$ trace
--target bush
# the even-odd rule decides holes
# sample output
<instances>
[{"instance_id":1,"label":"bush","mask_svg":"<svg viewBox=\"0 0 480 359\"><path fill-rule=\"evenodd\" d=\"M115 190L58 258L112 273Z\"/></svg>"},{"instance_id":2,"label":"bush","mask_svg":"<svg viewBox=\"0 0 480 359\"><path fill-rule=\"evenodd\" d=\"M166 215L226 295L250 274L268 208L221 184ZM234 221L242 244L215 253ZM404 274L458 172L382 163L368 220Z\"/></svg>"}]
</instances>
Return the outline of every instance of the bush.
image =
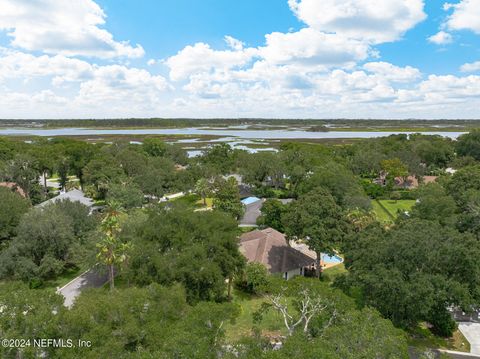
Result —
<instances>
[{"instance_id":1,"label":"bush","mask_svg":"<svg viewBox=\"0 0 480 359\"><path fill-rule=\"evenodd\" d=\"M365 179L363 180L362 180L361 184L366 194L370 197L374 199L376 199L385 195L386 189L386 188L378 184L372 182L369 180Z\"/></svg>"},{"instance_id":2,"label":"bush","mask_svg":"<svg viewBox=\"0 0 480 359\"><path fill-rule=\"evenodd\" d=\"M245 270L245 274L243 280L239 283L239 287L246 292L253 294L258 294L264 291L267 286L269 282L269 274L266 268L263 264L257 263L248 263Z\"/></svg>"},{"instance_id":3,"label":"bush","mask_svg":"<svg viewBox=\"0 0 480 359\"><path fill-rule=\"evenodd\" d=\"M274 198L276 195L275 191L272 188L268 187L258 187L253 190L254 195L261 198Z\"/></svg>"}]
</instances>

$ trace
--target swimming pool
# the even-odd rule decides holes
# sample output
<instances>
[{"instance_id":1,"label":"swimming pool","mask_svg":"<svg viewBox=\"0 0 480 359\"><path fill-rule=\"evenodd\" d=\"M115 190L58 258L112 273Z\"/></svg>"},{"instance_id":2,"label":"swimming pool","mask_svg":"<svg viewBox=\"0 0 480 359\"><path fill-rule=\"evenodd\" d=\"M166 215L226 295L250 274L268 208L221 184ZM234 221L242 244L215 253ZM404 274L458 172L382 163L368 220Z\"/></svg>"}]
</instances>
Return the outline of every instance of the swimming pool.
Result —
<instances>
[{"instance_id":1,"label":"swimming pool","mask_svg":"<svg viewBox=\"0 0 480 359\"><path fill-rule=\"evenodd\" d=\"M261 198L253 197L250 197L246 198L241 201L244 205L248 205L254 203L261 200L259 199Z\"/></svg>"},{"instance_id":2,"label":"swimming pool","mask_svg":"<svg viewBox=\"0 0 480 359\"><path fill-rule=\"evenodd\" d=\"M323 253L322 256L322 260L324 264L338 264L343 262L343 259L340 257L336 255L331 256L327 254Z\"/></svg>"}]
</instances>

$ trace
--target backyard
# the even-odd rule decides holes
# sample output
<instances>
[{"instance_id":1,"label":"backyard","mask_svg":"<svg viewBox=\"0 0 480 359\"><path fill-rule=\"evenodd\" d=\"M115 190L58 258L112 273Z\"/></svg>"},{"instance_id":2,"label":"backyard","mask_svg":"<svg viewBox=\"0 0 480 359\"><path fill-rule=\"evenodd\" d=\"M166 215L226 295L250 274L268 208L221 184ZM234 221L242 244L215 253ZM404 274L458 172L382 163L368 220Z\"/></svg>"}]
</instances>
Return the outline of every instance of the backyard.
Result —
<instances>
[{"instance_id":1,"label":"backyard","mask_svg":"<svg viewBox=\"0 0 480 359\"><path fill-rule=\"evenodd\" d=\"M373 210L378 220L385 223L392 222L397 218L399 212L409 212L415 204L415 200L372 200L372 206Z\"/></svg>"}]
</instances>

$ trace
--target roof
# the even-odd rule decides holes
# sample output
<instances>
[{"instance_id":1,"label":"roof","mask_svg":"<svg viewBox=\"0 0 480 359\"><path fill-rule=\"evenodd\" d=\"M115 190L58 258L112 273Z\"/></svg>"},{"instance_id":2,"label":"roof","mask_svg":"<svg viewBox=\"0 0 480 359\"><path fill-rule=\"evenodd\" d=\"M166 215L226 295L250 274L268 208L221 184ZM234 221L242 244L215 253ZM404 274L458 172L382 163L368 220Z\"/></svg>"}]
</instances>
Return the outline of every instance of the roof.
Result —
<instances>
[{"instance_id":1,"label":"roof","mask_svg":"<svg viewBox=\"0 0 480 359\"><path fill-rule=\"evenodd\" d=\"M37 205L37 207L44 207L48 205L56 202L65 200L69 200L72 202L78 202L83 204L88 207L92 207L94 203L92 199L85 197L84 193L80 190L76 189L74 189L68 192L64 193L63 193L55 197L48 200Z\"/></svg>"},{"instance_id":2,"label":"roof","mask_svg":"<svg viewBox=\"0 0 480 359\"><path fill-rule=\"evenodd\" d=\"M418 179L414 176L408 176L404 182L404 178L400 177L395 178L395 182L397 186L402 186L408 188L417 188L419 187L419 183ZM437 180L438 176L423 176L422 180L424 184L427 184L435 182Z\"/></svg>"},{"instance_id":3,"label":"roof","mask_svg":"<svg viewBox=\"0 0 480 359\"><path fill-rule=\"evenodd\" d=\"M20 188L18 184L14 182L0 182L0 187L3 187L11 189L13 191L15 191L23 197L25 198L27 196L22 188Z\"/></svg>"},{"instance_id":4,"label":"roof","mask_svg":"<svg viewBox=\"0 0 480 359\"><path fill-rule=\"evenodd\" d=\"M255 262L263 264L272 273L281 273L311 265L315 262L309 257L302 253L290 247L287 243L285 235L271 228L261 230L257 230L243 234L240 238L240 252L247 258L248 262Z\"/></svg>"}]
</instances>

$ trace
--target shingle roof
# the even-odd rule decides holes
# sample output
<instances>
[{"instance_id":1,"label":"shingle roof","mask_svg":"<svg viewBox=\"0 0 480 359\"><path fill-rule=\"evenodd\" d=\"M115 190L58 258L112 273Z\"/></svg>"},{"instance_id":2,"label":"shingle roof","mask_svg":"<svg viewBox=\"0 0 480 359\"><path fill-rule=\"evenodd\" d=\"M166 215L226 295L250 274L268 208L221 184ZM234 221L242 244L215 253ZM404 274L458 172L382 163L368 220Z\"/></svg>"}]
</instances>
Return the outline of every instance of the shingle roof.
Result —
<instances>
[{"instance_id":1,"label":"shingle roof","mask_svg":"<svg viewBox=\"0 0 480 359\"><path fill-rule=\"evenodd\" d=\"M15 183L13 182L0 182L0 187L3 187L8 188L14 191L15 191L23 197L27 197L26 196L25 192Z\"/></svg>"},{"instance_id":2,"label":"shingle roof","mask_svg":"<svg viewBox=\"0 0 480 359\"><path fill-rule=\"evenodd\" d=\"M79 202L83 204L88 207L92 207L94 203L92 199L85 197L84 193L80 190L76 189L74 189L68 192L64 193L63 193L55 197L48 200L37 205L37 207L44 207L55 202L65 200L69 200L73 202Z\"/></svg>"},{"instance_id":3,"label":"shingle roof","mask_svg":"<svg viewBox=\"0 0 480 359\"><path fill-rule=\"evenodd\" d=\"M285 236L281 233L271 228L261 230L257 230L243 234L240 238L240 252L246 257L249 262L255 262L264 264L271 273L281 273L311 265L314 261L309 257L302 253L290 247L287 243Z\"/></svg>"}]
</instances>

